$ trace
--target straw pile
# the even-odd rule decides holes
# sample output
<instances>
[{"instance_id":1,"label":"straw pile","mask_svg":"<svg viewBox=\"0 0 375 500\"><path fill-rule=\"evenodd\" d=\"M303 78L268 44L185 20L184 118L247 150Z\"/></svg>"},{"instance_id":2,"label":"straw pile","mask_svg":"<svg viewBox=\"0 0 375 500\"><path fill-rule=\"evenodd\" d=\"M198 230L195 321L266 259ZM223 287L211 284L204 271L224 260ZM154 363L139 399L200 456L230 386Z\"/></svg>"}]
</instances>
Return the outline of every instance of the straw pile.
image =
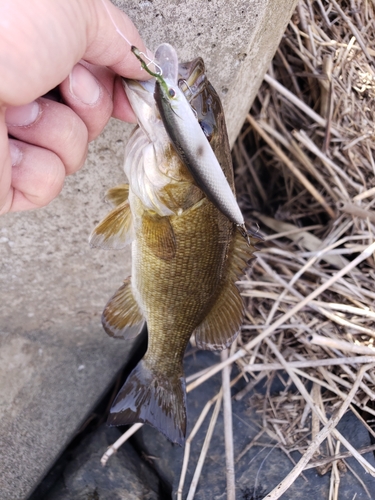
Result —
<instances>
[{"instance_id":1,"label":"straw pile","mask_svg":"<svg viewBox=\"0 0 375 500\"><path fill-rule=\"evenodd\" d=\"M238 183L237 194L248 222L264 236L257 258L240 283L243 296L247 298L247 317L240 338L229 354L223 353L221 363L189 379L188 392L222 370L223 384L221 392L207 404L187 441L178 497L181 499L189 457L190 445L202 421L214 407L208 432L187 498L193 500L218 413L223 400L226 436L227 480L227 499L235 500L235 464L250 447L259 445L265 436L289 455L292 450L300 450L301 459L282 483L264 498L275 500L281 496L305 468L318 467L319 473L331 473L329 500L339 499L340 471L350 468L344 458L354 455L365 471L375 476L375 468L362 457L364 453L375 446L357 451L335 428L344 414L350 410L374 437L375 407L375 242L375 4L369 0L300 0L298 5L233 152ZM270 386L275 377L279 377L286 389L277 395L255 396L251 402L263 415L263 427L255 439L244 448L238 457L233 454L230 386L235 383L228 367L235 362L249 385L234 397L241 399L263 379ZM124 435L124 441L142 425L138 423ZM120 444L116 443L103 458L103 464ZM367 494L371 499L371 494L358 476Z\"/></svg>"},{"instance_id":2,"label":"straw pile","mask_svg":"<svg viewBox=\"0 0 375 500\"><path fill-rule=\"evenodd\" d=\"M301 0L292 19L234 150L239 178L238 193L248 220L256 221L266 238L256 261L241 284L243 295L250 298L240 344L243 349L253 351L236 362L247 373L250 389L261 379L273 380L280 368L289 375L281 377L286 390L280 396L252 401L264 415L262 432L277 441L286 453L298 449L304 456L300 467L275 491L265 498L277 499L309 462L325 473L332 465L330 499L339 498L339 469L346 465L332 457L340 453L344 457L354 455L368 473L375 475L375 469L333 428L349 408L374 437L375 405L375 268L374 263L375 195L375 5L369 1ZM287 389L293 382L299 391L291 395Z\"/></svg>"}]
</instances>

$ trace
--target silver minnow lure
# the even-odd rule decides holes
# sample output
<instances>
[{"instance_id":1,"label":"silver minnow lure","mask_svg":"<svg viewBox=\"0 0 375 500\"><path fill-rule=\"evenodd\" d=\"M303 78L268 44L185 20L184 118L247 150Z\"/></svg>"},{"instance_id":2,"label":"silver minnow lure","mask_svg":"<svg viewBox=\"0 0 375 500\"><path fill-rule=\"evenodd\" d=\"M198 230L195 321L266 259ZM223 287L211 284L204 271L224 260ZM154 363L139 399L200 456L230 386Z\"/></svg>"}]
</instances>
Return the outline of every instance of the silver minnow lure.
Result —
<instances>
[{"instance_id":1,"label":"silver minnow lure","mask_svg":"<svg viewBox=\"0 0 375 500\"><path fill-rule=\"evenodd\" d=\"M175 49L170 45L165 43L160 46L155 55L157 61L163 61L163 75L151 72L140 56L138 49L132 48L133 53L139 58L144 68L156 78L154 97L165 128L179 156L190 172L198 186L218 209L239 227L244 228L244 219L235 197L212 149L189 103L178 85L178 59Z\"/></svg>"}]
</instances>

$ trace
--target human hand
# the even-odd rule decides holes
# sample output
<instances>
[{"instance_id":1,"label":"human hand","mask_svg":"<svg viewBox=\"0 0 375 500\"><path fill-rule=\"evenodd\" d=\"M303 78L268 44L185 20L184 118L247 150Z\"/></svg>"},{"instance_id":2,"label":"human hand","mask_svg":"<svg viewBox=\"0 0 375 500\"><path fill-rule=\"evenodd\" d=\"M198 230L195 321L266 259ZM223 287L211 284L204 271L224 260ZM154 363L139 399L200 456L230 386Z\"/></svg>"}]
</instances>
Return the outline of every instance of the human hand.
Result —
<instances>
[{"instance_id":1,"label":"human hand","mask_svg":"<svg viewBox=\"0 0 375 500\"><path fill-rule=\"evenodd\" d=\"M146 79L150 76L141 69L139 62L130 51L130 47L117 31L113 21L130 42L142 51L146 49L135 27L127 16L106 0L34 0L28 3L21 0L2 0L0 6L0 214L40 207L47 204L58 195L62 188L65 176L76 172L83 164L86 158L88 142L98 136L111 116L127 121L135 121L135 117L124 93L119 75L135 79ZM58 85L64 104L42 97Z\"/></svg>"}]
</instances>

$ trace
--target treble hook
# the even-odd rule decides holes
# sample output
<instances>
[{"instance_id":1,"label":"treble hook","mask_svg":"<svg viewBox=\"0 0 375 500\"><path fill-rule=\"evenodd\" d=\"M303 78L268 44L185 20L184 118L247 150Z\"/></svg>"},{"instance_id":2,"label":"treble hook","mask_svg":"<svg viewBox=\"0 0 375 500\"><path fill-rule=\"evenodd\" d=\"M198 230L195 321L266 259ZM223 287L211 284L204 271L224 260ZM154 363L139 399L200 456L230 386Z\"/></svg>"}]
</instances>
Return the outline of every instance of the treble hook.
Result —
<instances>
[{"instance_id":1,"label":"treble hook","mask_svg":"<svg viewBox=\"0 0 375 500\"><path fill-rule=\"evenodd\" d=\"M182 90L181 85L181 84L185 84L187 88L191 93L192 95L193 93L193 91L186 80L184 79L179 79L178 81L178 85L181 90Z\"/></svg>"},{"instance_id":2,"label":"treble hook","mask_svg":"<svg viewBox=\"0 0 375 500\"><path fill-rule=\"evenodd\" d=\"M237 224L237 228L239 229L240 233L246 240L249 246L251 246L251 240L248 231L247 231L245 223L241 225Z\"/></svg>"},{"instance_id":3,"label":"treble hook","mask_svg":"<svg viewBox=\"0 0 375 500\"><path fill-rule=\"evenodd\" d=\"M198 119L198 114L196 110L191 104L190 102L191 100L194 96L193 91L186 80L184 79L179 79L178 82L178 87L185 93L182 88L182 84L185 84L187 88L190 91L191 95L189 99L185 94L186 99L187 99L194 114L196 119Z\"/></svg>"}]
</instances>

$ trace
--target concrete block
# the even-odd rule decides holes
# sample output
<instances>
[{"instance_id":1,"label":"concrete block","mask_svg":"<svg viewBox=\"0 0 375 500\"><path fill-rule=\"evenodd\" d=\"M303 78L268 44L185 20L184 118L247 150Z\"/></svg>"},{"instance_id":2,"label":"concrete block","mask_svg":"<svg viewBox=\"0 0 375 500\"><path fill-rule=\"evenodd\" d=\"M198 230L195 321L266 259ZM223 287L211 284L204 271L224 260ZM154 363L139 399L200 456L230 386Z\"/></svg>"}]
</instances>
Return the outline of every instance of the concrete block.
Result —
<instances>
[{"instance_id":1,"label":"concrete block","mask_svg":"<svg viewBox=\"0 0 375 500\"><path fill-rule=\"evenodd\" d=\"M103 134L91 145L85 168L68 179L61 195L47 207L36 211L7 215L0 218L0 486L2 500L26 499L82 423L122 366L130 347L127 343L107 338L100 326L100 314L107 300L130 272L129 251L119 252L89 249L87 239L92 229L109 209L102 201L106 189L123 181L122 166L124 144L132 127L112 119ZM233 144L293 10L296 0L234 0L190 1L142 0L135 2L115 1L131 16L150 49L155 49L159 43L167 41L176 47L181 60L189 60L200 55L204 58L210 79L221 97L225 107L230 138Z\"/></svg>"}]
</instances>

